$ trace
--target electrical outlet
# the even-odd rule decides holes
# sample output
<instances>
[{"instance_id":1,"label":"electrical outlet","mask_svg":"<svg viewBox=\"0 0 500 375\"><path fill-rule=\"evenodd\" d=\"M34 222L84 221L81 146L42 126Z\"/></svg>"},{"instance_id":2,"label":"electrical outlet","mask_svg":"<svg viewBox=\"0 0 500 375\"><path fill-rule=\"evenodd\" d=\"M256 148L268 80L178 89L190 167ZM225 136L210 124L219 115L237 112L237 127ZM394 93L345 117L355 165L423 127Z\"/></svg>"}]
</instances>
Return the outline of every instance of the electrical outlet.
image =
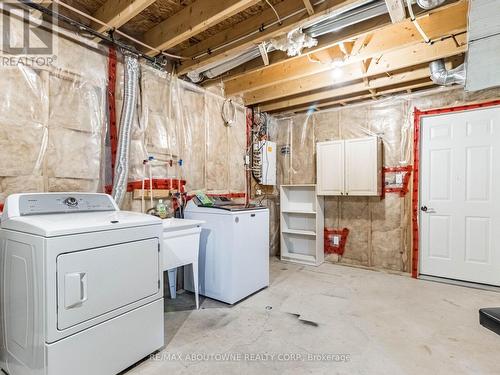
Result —
<instances>
[{"instance_id":1,"label":"electrical outlet","mask_svg":"<svg viewBox=\"0 0 500 375\"><path fill-rule=\"evenodd\" d=\"M396 176L396 184L401 185L399 184L403 184L403 173L397 173Z\"/></svg>"},{"instance_id":2,"label":"electrical outlet","mask_svg":"<svg viewBox=\"0 0 500 375\"><path fill-rule=\"evenodd\" d=\"M338 235L334 235L333 238L333 245L335 246L339 246L340 244L340 237Z\"/></svg>"}]
</instances>

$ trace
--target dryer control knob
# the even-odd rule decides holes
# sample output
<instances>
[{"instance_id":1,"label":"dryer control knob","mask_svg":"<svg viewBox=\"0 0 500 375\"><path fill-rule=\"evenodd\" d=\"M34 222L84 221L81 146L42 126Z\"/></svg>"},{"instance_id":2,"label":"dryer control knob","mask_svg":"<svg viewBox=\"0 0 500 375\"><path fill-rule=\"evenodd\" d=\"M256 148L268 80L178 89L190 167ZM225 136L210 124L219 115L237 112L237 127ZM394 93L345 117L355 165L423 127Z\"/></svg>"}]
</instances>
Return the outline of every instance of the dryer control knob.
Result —
<instances>
[{"instance_id":1,"label":"dryer control knob","mask_svg":"<svg viewBox=\"0 0 500 375\"><path fill-rule=\"evenodd\" d=\"M78 206L78 202L76 198L72 197L69 197L64 200L64 204L68 206L69 207L74 207Z\"/></svg>"}]
</instances>

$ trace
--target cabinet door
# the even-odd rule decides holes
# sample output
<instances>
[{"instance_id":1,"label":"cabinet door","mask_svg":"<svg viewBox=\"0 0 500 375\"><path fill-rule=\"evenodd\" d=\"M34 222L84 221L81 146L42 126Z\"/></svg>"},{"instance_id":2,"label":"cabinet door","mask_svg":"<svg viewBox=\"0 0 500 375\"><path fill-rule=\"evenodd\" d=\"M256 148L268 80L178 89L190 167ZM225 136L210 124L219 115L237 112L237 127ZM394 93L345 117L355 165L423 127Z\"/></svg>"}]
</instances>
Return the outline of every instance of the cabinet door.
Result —
<instances>
[{"instance_id":1,"label":"cabinet door","mask_svg":"<svg viewBox=\"0 0 500 375\"><path fill-rule=\"evenodd\" d=\"M344 141L339 140L335 141L321 142L317 143L317 195L342 195L344 192Z\"/></svg>"},{"instance_id":2,"label":"cabinet door","mask_svg":"<svg viewBox=\"0 0 500 375\"><path fill-rule=\"evenodd\" d=\"M381 155L378 137L368 137L346 140L345 141L345 193L348 195L367 196L375 196L380 195L381 187L380 173L381 167Z\"/></svg>"}]
</instances>

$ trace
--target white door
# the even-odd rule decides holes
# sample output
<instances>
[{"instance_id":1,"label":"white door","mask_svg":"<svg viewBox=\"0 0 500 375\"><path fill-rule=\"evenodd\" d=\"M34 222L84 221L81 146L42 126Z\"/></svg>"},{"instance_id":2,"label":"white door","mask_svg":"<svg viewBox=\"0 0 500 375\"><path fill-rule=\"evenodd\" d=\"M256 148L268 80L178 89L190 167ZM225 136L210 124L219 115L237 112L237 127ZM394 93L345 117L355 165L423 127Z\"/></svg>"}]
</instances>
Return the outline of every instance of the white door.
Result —
<instances>
[{"instance_id":1,"label":"white door","mask_svg":"<svg viewBox=\"0 0 500 375\"><path fill-rule=\"evenodd\" d=\"M345 194L350 195L363 196L378 195L379 186L378 171L379 158L378 151L378 137L367 137L365 138L360 138L345 140Z\"/></svg>"},{"instance_id":2,"label":"white door","mask_svg":"<svg viewBox=\"0 0 500 375\"><path fill-rule=\"evenodd\" d=\"M500 107L429 117L422 119L420 201L420 222L421 226L420 239L421 246L420 269L421 274L500 286Z\"/></svg>"},{"instance_id":3,"label":"white door","mask_svg":"<svg viewBox=\"0 0 500 375\"><path fill-rule=\"evenodd\" d=\"M344 192L344 140L321 142L317 143L317 195L342 195Z\"/></svg>"}]
</instances>

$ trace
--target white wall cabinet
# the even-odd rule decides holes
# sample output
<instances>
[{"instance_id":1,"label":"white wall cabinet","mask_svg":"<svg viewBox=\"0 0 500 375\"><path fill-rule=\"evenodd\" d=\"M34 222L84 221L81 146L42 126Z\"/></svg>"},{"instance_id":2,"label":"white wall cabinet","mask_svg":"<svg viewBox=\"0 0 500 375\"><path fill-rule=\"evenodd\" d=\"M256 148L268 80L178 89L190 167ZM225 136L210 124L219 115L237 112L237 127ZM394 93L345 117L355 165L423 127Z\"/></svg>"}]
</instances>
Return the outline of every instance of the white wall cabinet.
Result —
<instances>
[{"instance_id":1,"label":"white wall cabinet","mask_svg":"<svg viewBox=\"0 0 500 375\"><path fill-rule=\"evenodd\" d=\"M376 137L365 137L360 138L322 142L317 142L317 195L381 196L382 182L382 142L380 138Z\"/></svg>"},{"instance_id":2,"label":"white wall cabinet","mask_svg":"<svg viewBox=\"0 0 500 375\"><path fill-rule=\"evenodd\" d=\"M286 261L317 266L324 262L324 229L323 198L316 195L316 185L281 185L280 190L280 205L281 209L280 218L281 259Z\"/></svg>"}]
</instances>

